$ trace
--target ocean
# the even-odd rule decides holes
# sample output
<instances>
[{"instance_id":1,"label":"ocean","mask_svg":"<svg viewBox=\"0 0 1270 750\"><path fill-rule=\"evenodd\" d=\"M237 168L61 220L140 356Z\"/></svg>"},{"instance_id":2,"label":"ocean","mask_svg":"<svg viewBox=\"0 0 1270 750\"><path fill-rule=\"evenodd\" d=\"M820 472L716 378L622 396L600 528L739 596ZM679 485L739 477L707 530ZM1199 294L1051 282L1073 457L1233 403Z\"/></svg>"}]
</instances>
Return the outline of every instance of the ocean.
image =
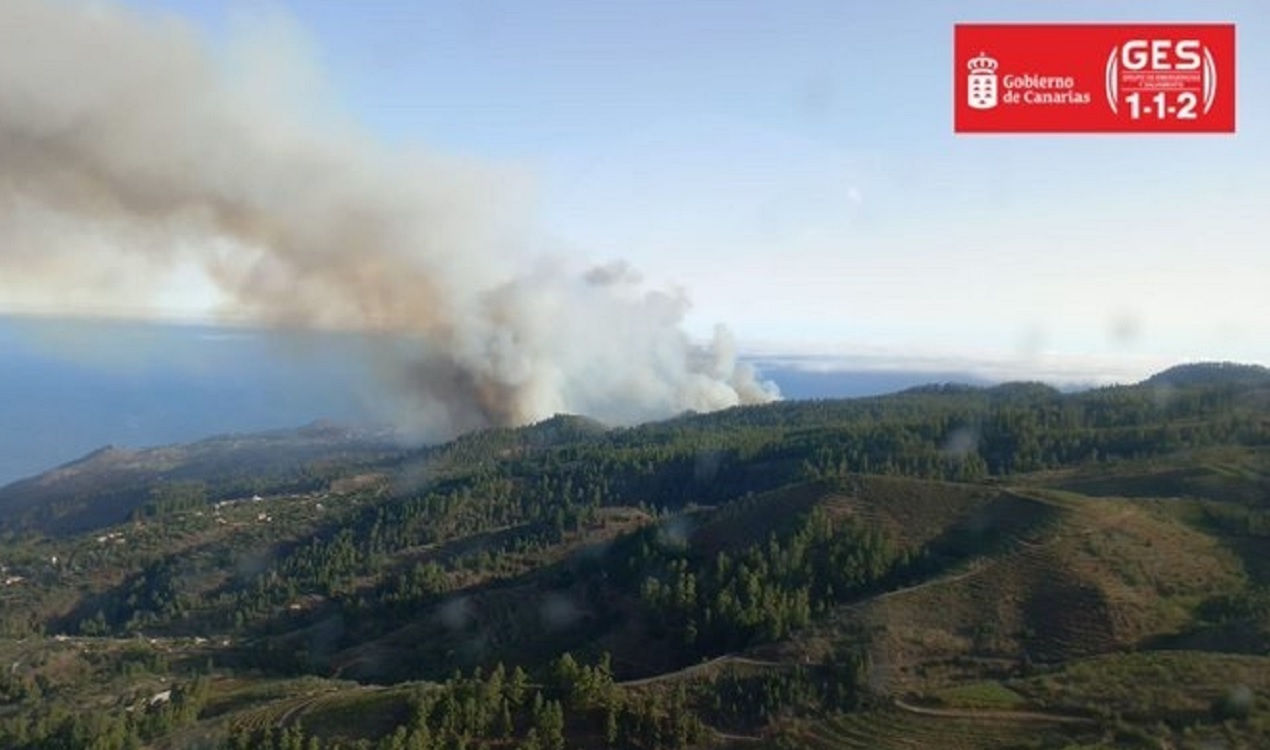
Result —
<instances>
[{"instance_id":1,"label":"ocean","mask_svg":"<svg viewBox=\"0 0 1270 750\"><path fill-rule=\"evenodd\" d=\"M142 447L192 441L214 435L300 426L321 419L349 425L373 423L383 406L376 380L353 338L347 334L269 331L211 326L12 317L0 317L0 485L55 467L104 446ZM791 365L769 365L754 361L763 376L776 382L786 398L848 397L881 394L924 383L975 380L952 373L889 371L813 372Z\"/></svg>"}]
</instances>

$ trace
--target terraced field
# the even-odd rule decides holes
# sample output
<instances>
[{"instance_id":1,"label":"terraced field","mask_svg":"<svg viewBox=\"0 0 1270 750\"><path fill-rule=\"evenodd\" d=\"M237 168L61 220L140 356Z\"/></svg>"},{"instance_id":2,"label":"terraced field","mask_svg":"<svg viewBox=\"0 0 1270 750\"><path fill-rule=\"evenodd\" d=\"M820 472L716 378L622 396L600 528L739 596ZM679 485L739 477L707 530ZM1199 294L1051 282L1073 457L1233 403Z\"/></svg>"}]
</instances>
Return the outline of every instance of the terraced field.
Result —
<instances>
[{"instance_id":1,"label":"terraced field","mask_svg":"<svg viewBox=\"0 0 1270 750\"><path fill-rule=\"evenodd\" d=\"M1073 663L1059 671L1041 676L1010 681L1008 687L1023 696L1033 705L1045 706L1047 710L1114 713L1127 717L1170 716L1174 718L1208 716L1213 701L1233 692L1247 691L1250 701L1270 704L1270 657L1177 651L1173 652L1157 651L1132 654L1102 656Z\"/></svg>"},{"instance_id":2,"label":"terraced field","mask_svg":"<svg viewBox=\"0 0 1270 750\"><path fill-rule=\"evenodd\" d=\"M409 688L378 688L362 687L319 696L298 710L291 719L302 725L306 734L327 738L337 736L347 739L371 738L392 732L394 727L409 719Z\"/></svg>"},{"instance_id":3,"label":"terraced field","mask_svg":"<svg viewBox=\"0 0 1270 750\"><path fill-rule=\"evenodd\" d=\"M353 683L343 683L311 677L292 680L285 680L263 683L242 682L241 686L231 683L221 687L208 705L207 714L214 716L226 716L230 727L237 729L256 730L287 725L308 706L329 696L341 695L358 689Z\"/></svg>"},{"instance_id":4,"label":"terraced field","mask_svg":"<svg viewBox=\"0 0 1270 750\"><path fill-rule=\"evenodd\" d=\"M1047 735L1058 733L1043 722L1023 720L1019 721L987 720L920 715L892 707L871 711L835 716L791 730L787 736L799 746L815 750L985 750L1028 747L1036 747L1036 743ZM1067 728L1064 735L1072 738L1072 730ZM1088 730L1092 738L1096 730Z\"/></svg>"},{"instance_id":5,"label":"terraced field","mask_svg":"<svg viewBox=\"0 0 1270 750\"><path fill-rule=\"evenodd\" d=\"M315 698L310 695L298 695L293 697L280 700L252 710L246 711L235 717L231 724L234 729L252 732L269 729L278 726L286 726L296 713L313 702Z\"/></svg>"}]
</instances>

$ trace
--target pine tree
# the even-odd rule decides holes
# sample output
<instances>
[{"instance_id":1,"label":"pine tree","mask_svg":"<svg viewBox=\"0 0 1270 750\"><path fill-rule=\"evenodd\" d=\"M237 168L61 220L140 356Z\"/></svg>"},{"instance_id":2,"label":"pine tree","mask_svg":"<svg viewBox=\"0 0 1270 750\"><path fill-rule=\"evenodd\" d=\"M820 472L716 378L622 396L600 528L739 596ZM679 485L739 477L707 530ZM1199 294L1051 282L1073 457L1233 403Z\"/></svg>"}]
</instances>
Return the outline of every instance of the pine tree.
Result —
<instances>
[{"instance_id":1,"label":"pine tree","mask_svg":"<svg viewBox=\"0 0 1270 750\"><path fill-rule=\"evenodd\" d=\"M514 722L509 703L504 699L500 701L501 705L499 727L500 732L502 737L507 738L511 737L514 733L515 729Z\"/></svg>"}]
</instances>

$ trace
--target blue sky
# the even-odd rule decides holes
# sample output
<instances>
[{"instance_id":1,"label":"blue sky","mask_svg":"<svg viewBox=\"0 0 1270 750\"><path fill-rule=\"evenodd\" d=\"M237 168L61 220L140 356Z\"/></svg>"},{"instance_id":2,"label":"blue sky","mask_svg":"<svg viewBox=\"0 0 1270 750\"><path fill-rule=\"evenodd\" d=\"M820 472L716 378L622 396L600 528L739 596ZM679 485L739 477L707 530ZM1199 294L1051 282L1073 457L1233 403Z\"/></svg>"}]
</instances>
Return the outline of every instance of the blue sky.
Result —
<instances>
[{"instance_id":1,"label":"blue sky","mask_svg":"<svg viewBox=\"0 0 1270 750\"><path fill-rule=\"evenodd\" d=\"M728 322L748 349L855 355L1081 363L1139 373L1180 358L1269 361L1270 281L1270 119L1264 93L1270 85L1270 3L1244 2L906 2L719 1L523 2L215 2L132 0L131 5L187 18L219 45L263 12L285 13L304 31L340 105L380 140L525 166L536 180L536 219L552 250L601 261L624 257L653 284L682 284L695 302L688 328L703 335L717 321ZM1234 21L1238 27L1238 134L1234 136L1054 136L956 137L951 131L952 24L963 21Z\"/></svg>"}]
</instances>

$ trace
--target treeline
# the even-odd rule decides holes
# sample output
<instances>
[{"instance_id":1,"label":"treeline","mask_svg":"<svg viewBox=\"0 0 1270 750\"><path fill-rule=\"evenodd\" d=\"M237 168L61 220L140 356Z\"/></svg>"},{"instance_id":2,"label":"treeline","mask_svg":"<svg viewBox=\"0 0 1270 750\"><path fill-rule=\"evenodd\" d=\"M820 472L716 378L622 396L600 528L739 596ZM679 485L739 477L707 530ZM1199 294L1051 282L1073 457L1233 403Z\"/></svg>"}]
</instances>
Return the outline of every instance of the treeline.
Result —
<instances>
[{"instance_id":1,"label":"treeline","mask_svg":"<svg viewBox=\"0 0 1270 750\"><path fill-rule=\"evenodd\" d=\"M746 733L777 719L794 715L823 716L830 713L855 711L867 702L868 692L865 688L869 667L867 658L861 650L845 649L832 652L819 665L790 665L784 668L747 673L727 673L699 685L700 713L710 717L717 726Z\"/></svg>"},{"instance_id":2,"label":"treeline","mask_svg":"<svg viewBox=\"0 0 1270 750\"><path fill-rule=\"evenodd\" d=\"M690 545L668 543L661 528L651 527L641 531L614 555L615 580L637 583L639 597L658 633L672 632L681 643L683 662L741 649L755 643L779 640L836 604L876 588L909 562L909 555L872 530L863 528L848 519L833 519L820 507L809 513L791 534L771 535L767 542L750 545L730 555L725 550L706 560Z\"/></svg>"},{"instance_id":3,"label":"treeline","mask_svg":"<svg viewBox=\"0 0 1270 750\"><path fill-rule=\"evenodd\" d=\"M484 673L478 668L467 675L458 674L438 685L417 686L409 698L408 718L376 741L322 738L306 733L302 724L236 729L223 744L224 750L433 750L498 746L526 750L563 750L568 742L634 750L681 750L702 741L707 731L699 720L683 685L669 692L637 693L615 685L606 655L593 665L581 665L566 652L544 672L542 682L530 683L528 674L518 666L509 672L501 663Z\"/></svg>"},{"instance_id":4,"label":"treeline","mask_svg":"<svg viewBox=\"0 0 1270 750\"><path fill-rule=\"evenodd\" d=\"M56 699L26 697L26 711L0 719L0 747L30 750L138 750L150 742L196 722L207 700L209 684L205 677L197 677L156 695L134 695L127 703L109 710L91 710Z\"/></svg>"},{"instance_id":5,"label":"treeline","mask_svg":"<svg viewBox=\"0 0 1270 750\"><path fill-rule=\"evenodd\" d=\"M566 747L598 746L631 750L678 750L699 745L718 732L701 721L704 715L732 730L751 731L781 714L853 710L862 704L868 664L859 652L833 653L824 663L811 667L798 666L746 675L727 675L693 684L683 681L647 690L624 688L614 682L607 654L590 664L580 664L567 652L551 663L535 682L518 666L509 671L500 663L484 672L478 668L467 674L457 674L440 684L416 687L409 697L405 720L376 740L318 737L305 731L302 721L285 726L238 727L223 745L224 750L436 750L454 748L505 747L521 750L562 750Z\"/></svg>"}]
</instances>

